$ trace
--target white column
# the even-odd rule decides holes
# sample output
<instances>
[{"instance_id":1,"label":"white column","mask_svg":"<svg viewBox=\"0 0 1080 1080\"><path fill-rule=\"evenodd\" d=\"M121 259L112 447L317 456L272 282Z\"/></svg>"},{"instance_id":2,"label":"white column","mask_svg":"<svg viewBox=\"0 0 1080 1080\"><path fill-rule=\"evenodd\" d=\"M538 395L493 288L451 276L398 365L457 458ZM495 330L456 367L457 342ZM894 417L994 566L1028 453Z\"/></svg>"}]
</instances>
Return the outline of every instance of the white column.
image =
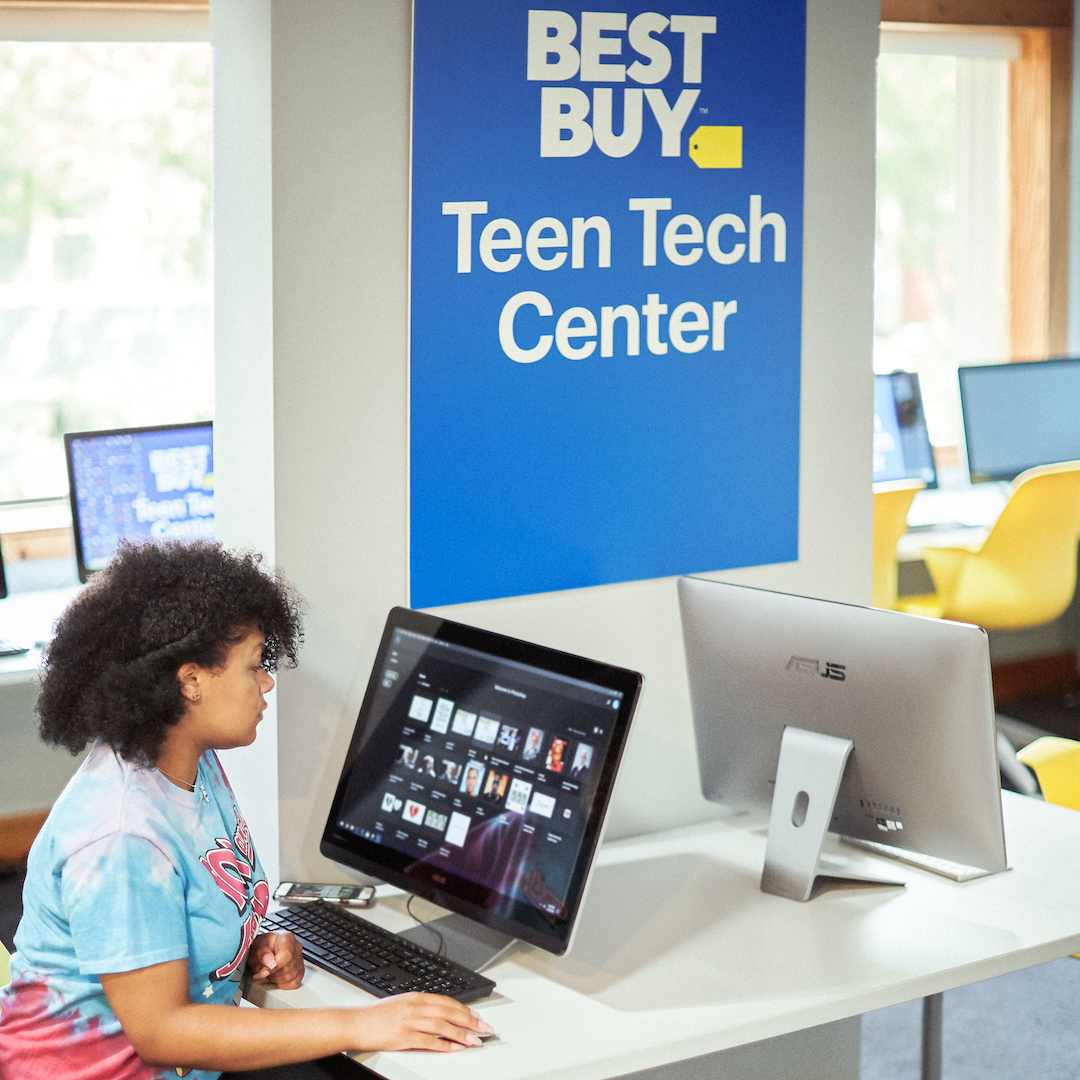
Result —
<instances>
[{"instance_id":1,"label":"white column","mask_svg":"<svg viewBox=\"0 0 1080 1080\"><path fill-rule=\"evenodd\" d=\"M216 182L219 523L222 540L264 549L309 600L308 633L300 668L279 678L276 749L269 717L253 750L232 754L229 766L267 865L273 795L279 794L282 873L304 879L343 879L348 873L318 856L318 844L387 611L408 596L408 362L407 358L410 14L409 0L231 0L214 6L212 37L217 47ZM799 561L726 573L727 579L842 600L869 601L871 571L872 291L877 10L839 0L809 0ZM664 579L458 606L451 614L468 622L641 670L647 685L613 804L609 836L627 835L705 819L718 812L699 795L675 583Z\"/></svg>"},{"instance_id":2,"label":"white column","mask_svg":"<svg viewBox=\"0 0 1080 1080\"><path fill-rule=\"evenodd\" d=\"M271 57L270 0L233 0L212 6L211 41L214 48L214 210L216 403L214 416L216 537L228 548L257 550L273 567L275 556L274 384ZM272 695L254 746L222 754L225 767L247 820L272 888L279 879L277 695Z\"/></svg>"}]
</instances>

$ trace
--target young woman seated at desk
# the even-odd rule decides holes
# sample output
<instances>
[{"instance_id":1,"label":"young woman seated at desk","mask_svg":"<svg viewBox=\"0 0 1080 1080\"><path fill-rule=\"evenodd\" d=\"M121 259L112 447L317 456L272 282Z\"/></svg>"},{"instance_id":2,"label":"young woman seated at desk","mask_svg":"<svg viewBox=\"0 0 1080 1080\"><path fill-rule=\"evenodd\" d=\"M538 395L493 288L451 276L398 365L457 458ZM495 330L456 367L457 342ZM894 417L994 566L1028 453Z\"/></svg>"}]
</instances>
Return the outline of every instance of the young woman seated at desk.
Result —
<instances>
[{"instance_id":1,"label":"young woman seated at desk","mask_svg":"<svg viewBox=\"0 0 1080 1080\"><path fill-rule=\"evenodd\" d=\"M233 1007L243 969L283 990L300 986L304 969L301 949L290 933L258 933L270 892L248 830L215 751L253 743L279 658L294 664L302 636L298 599L287 585L261 571L258 556L235 556L204 542L124 547L63 615L47 652L38 709L43 739L76 752L93 742L92 750L53 808L30 854L11 982L0 994L0 1055L4 1080L31 1080L58 1072L77 1080L159 1080L174 1075L214 1078L223 1070L246 1070L310 1060L348 1050L421 1049L452 1051L479 1044L489 1029L470 1009L447 997L416 994L387 999L367 1008L269 1011Z\"/></svg>"}]
</instances>

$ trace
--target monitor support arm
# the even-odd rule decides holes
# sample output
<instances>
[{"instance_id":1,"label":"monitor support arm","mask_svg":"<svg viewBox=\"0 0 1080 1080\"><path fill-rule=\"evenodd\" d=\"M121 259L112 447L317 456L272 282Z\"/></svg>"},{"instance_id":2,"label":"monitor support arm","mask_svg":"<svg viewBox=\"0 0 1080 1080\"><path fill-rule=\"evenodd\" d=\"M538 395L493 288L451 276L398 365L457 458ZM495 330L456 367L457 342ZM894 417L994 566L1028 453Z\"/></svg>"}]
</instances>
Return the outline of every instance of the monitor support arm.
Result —
<instances>
[{"instance_id":1,"label":"monitor support arm","mask_svg":"<svg viewBox=\"0 0 1080 1080\"><path fill-rule=\"evenodd\" d=\"M764 869L760 887L763 892L799 901L812 899L818 879L866 884L904 886L900 880L851 874L846 868L831 868L822 862L822 848L833 814L836 799L853 744L850 740L789 726L783 732L771 811Z\"/></svg>"}]
</instances>

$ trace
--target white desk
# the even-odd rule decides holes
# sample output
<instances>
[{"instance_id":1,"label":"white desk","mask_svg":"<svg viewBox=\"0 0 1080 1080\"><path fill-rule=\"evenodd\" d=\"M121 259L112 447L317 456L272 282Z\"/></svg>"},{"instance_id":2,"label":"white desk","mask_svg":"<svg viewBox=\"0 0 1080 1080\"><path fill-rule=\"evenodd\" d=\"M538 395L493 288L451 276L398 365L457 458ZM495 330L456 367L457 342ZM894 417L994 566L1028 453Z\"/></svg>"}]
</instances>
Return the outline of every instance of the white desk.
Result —
<instances>
[{"instance_id":1,"label":"white desk","mask_svg":"<svg viewBox=\"0 0 1080 1080\"><path fill-rule=\"evenodd\" d=\"M1011 486L1006 483L995 482L951 487L918 490L913 500L907 518L910 527L939 526L965 528L979 527L989 529L997 519L1008 500Z\"/></svg>"},{"instance_id":2,"label":"white desk","mask_svg":"<svg viewBox=\"0 0 1080 1080\"><path fill-rule=\"evenodd\" d=\"M985 541L989 533L989 528L972 526L908 531L900 537L897 547L897 562L915 562L923 560L925 549L933 547L968 547L974 550L979 549Z\"/></svg>"},{"instance_id":3,"label":"white desk","mask_svg":"<svg viewBox=\"0 0 1080 1080\"><path fill-rule=\"evenodd\" d=\"M76 596L82 585L69 587L14 594L0 601L0 637L31 648L28 653L10 657L0 657L0 685L25 684L34 681L40 663L41 651L37 644L50 638L53 623Z\"/></svg>"},{"instance_id":4,"label":"white desk","mask_svg":"<svg viewBox=\"0 0 1080 1080\"><path fill-rule=\"evenodd\" d=\"M909 531L902 536L898 544L898 558L901 563L920 560L925 547L981 546L1008 500L1009 484L984 483L958 488L940 488L917 492L907 518Z\"/></svg>"},{"instance_id":5,"label":"white desk","mask_svg":"<svg viewBox=\"0 0 1080 1080\"><path fill-rule=\"evenodd\" d=\"M34 710L42 651L34 644L50 637L53 622L78 593L81 586L13 594L0 601L0 637L31 647L29 653L0 658L0 817L45 809L54 801L77 768L81 758L73 758L64 750L47 746L39 738Z\"/></svg>"},{"instance_id":6,"label":"white desk","mask_svg":"<svg viewBox=\"0 0 1080 1080\"><path fill-rule=\"evenodd\" d=\"M389 1080L596 1080L655 1068L659 1077L858 1077L858 1014L1061 957L1080 950L1080 814L1005 792L1004 801L1011 872L960 884L905 866L908 889L832 890L803 905L760 893L758 886L765 846L765 828L719 822L604 845L600 853L573 950L564 958L525 949L487 973L499 983L494 998L473 1005L496 1030L500 1040L461 1054L383 1053L359 1058ZM371 1003L369 995L312 966L298 991L251 991L252 1000L269 1008ZM368 916L395 931L411 925L401 901L380 902Z\"/></svg>"}]
</instances>

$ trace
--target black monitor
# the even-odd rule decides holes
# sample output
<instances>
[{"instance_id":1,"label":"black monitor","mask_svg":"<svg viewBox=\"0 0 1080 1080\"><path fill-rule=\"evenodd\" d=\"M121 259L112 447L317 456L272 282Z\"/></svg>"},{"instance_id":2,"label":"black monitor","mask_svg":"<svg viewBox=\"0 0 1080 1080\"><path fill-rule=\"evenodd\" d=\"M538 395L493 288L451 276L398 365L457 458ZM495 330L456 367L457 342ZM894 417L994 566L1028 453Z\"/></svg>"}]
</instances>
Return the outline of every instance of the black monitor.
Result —
<instances>
[{"instance_id":1,"label":"black monitor","mask_svg":"<svg viewBox=\"0 0 1080 1080\"><path fill-rule=\"evenodd\" d=\"M988 480L1010 481L1028 468L1080 458L1080 357L1039 361L960 367L958 371L969 471L972 482Z\"/></svg>"},{"instance_id":2,"label":"black monitor","mask_svg":"<svg viewBox=\"0 0 1080 1080\"><path fill-rule=\"evenodd\" d=\"M937 476L923 408L918 374L898 371L875 376L874 403L873 482L914 479L923 480L928 488L937 487Z\"/></svg>"},{"instance_id":3,"label":"black monitor","mask_svg":"<svg viewBox=\"0 0 1080 1080\"><path fill-rule=\"evenodd\" d=\"M802 740L811 745L807 756L797 744L787 763L795 768L795 794L809 793L809 810L824 834L829 830L871 850L961 879L1006 869L988 640L985 630L975 626L688 577L678 582L702 795L739 811L771 812L769 844L776 824L790 829L799 806L777 805L789 731L793 729L831 738ZM848 740L850 757L838 762L831 802L823 795L815 808L814 771L831 752L836 740Z\"/></svg>"},{"instance_id":4,"label":"black monitor","mask_svg":"<svg viewBox=\"0 0 1080 1080\"><path fill-rule=\"evenodd\" d=\"M562 955L569 945L641 685L638 673L406 609L390 611L320 846L326 857L414 893L457 914L440 928L485 937L485 929ZM467 952L460 956L449 955L480 967Z\"/></svg>"},{"instance_id":5,"label":"black monitor","mask_svg":"<svg viewBox=\"0 0 1080 1080\"><path fill-rule=\"evenodd\" d=\"M6 577L3 559L2 549L0 549L0 599L3 599L7 597L7 590Z\"/></svg>"},{"instance_id":6,"label":"black monitor","mask_svg":"<svg viewBox=\"0 0 1080 1080\"><path fill-rule=\"evenodd\" d=\"M123 538L178 539L214 539L214 486L212 421L72 433L64 435L77 566L80 581L87 582L89 574L104 567Z\"/></svg>"}]
</instances>

